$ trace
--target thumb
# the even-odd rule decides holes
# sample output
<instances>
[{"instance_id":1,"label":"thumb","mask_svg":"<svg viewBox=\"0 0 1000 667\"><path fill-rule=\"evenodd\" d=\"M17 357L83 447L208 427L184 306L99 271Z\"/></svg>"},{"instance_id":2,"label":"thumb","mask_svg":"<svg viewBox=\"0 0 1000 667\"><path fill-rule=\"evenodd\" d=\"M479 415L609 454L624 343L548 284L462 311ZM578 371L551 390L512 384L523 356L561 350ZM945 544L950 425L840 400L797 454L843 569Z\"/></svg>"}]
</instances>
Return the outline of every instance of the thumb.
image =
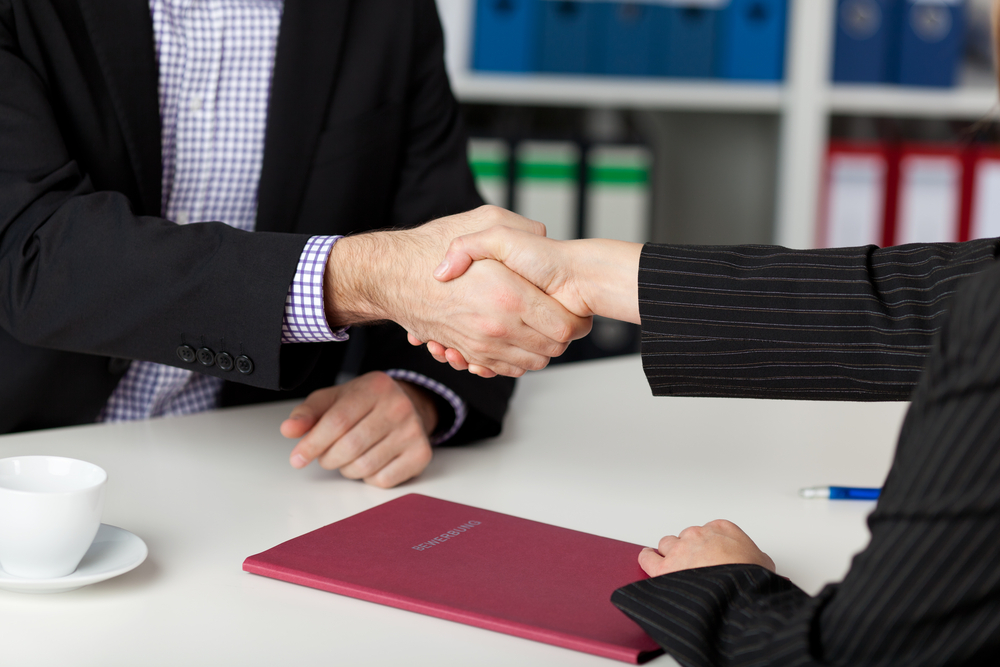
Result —
<instances>
[{"instance_id":1,"label":"thumb","mask_svg":"<svg viewBox=\"0 0 1000 667\"><path fill-rule=\"evenodd\" d=\"M441 282L447 282L463 275L468 269L474 261L473 257L465 252L455 249L455 243L454 241L447 252L444 261L434 270L434 277Z\"/></svg>"},{"instance_id":2,"label":"thumb","mask_svg":"<svg viewBox=\"0 0 1000 667\"><path fill-rule=\"evenodd\" d=\"M434 270L434 277L443 282L449 281L459 277L465 273L474 261L485 259L493 259L502 263L507 255L506 232L511 231L505 227L499 226L484 231L463 236L454 239L449 246L444 261Z\"/></svg>"},{"instance_id":3,"label":"thumb","mask_svg":"<svg viewBox=\"0 0 1000 667\"><path fill-rule=\"evenodd\" d=\"M317 423L319 416L313 413L311 408L308 404L304 403L294 408L287 419L283 421L280 427L280 431L283 436L287 438L301 438Z\"/></svg>"}]
</instances>

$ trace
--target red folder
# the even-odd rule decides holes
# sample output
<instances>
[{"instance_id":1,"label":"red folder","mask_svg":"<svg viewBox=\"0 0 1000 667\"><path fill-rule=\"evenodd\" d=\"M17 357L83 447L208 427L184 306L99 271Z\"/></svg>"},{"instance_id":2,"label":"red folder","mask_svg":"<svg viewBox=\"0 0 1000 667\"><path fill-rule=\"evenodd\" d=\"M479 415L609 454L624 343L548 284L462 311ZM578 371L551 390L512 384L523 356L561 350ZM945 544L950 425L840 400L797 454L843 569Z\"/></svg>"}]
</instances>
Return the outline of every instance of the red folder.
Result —
<instances>
[{"instance_id":1,"label":"red folder","mask_svg":"<svg viewBox=\"0 0 1000 667\"><path fill-rule=\"evenodd\" d=\"M961 240L1000 237L1000 149L994 146L973 146L967 152L965 187L963 193L963 221Z\"/></svg>"},{"instance_id":2,"label":"red folder","mask_svg":"<svg viewBox=\"0 0 1000 667\"><path fill-rule=\"evenodd\" d=\"M893 220L895 171L898 164L894 149L888 144L877 142L834 141L829 142L821 199L822 204L817 242L819 247L839 247L869 245L883 245L893 232L887 222Z\"/></svg>"},{"instance_id":3,"label":"red folder","mask_svg":"<svg viewBox=\"0 0 1000 667\"><path fill-rule=\"evenodd\" d=\"M966 162L963 158L961 147L956 144L905 144L900 153L895 230L892 244L947 242L956 242L960 240L963 212L962 204Z\"/></svg>"},{"instance_id":4,"label":"red folder","mask_svg":"<svg viewBox=\"0 0 1000 667\"><path fill-rule=\"evenodd\" d=\"M288 541L244 560L244 571L622 661L639 664L662 652L657 644L609 602L613 590L646 576L636 563L640 546L412 493Z\"/></svg>"}]
</instances>

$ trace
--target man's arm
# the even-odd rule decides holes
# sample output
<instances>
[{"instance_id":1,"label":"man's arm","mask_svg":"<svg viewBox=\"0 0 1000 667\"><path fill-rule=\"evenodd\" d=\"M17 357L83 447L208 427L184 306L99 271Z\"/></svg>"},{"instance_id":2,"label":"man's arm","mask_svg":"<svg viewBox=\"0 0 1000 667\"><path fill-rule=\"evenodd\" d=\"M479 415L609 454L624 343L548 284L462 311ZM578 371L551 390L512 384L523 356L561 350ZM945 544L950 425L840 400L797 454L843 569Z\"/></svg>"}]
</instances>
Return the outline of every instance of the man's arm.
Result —
<instances>
[{"instance_id":1,"label":"man's arm","mask_svg":"<svg viewBox=\"0 0 1000 667\"><path fill-rule=\"evenodd\" d=\"M176 355L179 346L236 352L253 360L252 373L224 372L217 366L200 368L206 373L240 380L256 386L277 388L283 384L280 343L283 302L306 236L244 233L221 224L197 224L181 227L157 217L135 215L131 201L120 191L98 191L63 139L70 122L66 109L57 111L49 96L55 69L47 67L37 45L19 43L16 11L6 2L0 3L0 274L4 288L0 311L0 326L18 341L34 346L192 367ZM108 119L86 118L89 133L107 138L108 150L127 159L112 108L107 109Z\"/></svg>"},{"instance_id":2,"label":"man's arm","mask_svg":"<svg viewBox=\"0 0 1000 667\"><path fill-rule=\"evenodd\" d=\"M137 216L125 191L97 189L64 140L65 118L48 97L51 72L27 58L18 38L15 14L8 3L0 3L0 270L6 290L0 309L0 326L19 341L32 346L171 364L269 389L295 385L310 367L314 357L302 346L281 346L281 328L286 294L307 236L242 232L217 222L179 226L155 216ZM247 373L222 370L218 365L204 366L177 352L180 347L235 352L252 360ZM113 115L100 126L123 152ZM121 184L131 178L122 168Z\"/></svg>"},{"instance_id":3,"label":"man's arm","mask_svg":"<svg viewBox=\"0 0 1000 667\"><path fill-rule=\"evenodd\" d=\"M878 665L893 666L993 664L1000 653L1000 464L1000 428L995 417L1000 408L1000 267L994 267L967 280L956 294L947 323L937 337L901 433L896 455L877 507L868 520L872 536L868 547L856 556L843 583L827 586L815 599L760 565L730 564L676 572L626 586L615 593L611 600L644 628L685 667L756 665ZM685 566L761 562L741 557L720 561L688 559Z\"/></svg>"}]
</instances>

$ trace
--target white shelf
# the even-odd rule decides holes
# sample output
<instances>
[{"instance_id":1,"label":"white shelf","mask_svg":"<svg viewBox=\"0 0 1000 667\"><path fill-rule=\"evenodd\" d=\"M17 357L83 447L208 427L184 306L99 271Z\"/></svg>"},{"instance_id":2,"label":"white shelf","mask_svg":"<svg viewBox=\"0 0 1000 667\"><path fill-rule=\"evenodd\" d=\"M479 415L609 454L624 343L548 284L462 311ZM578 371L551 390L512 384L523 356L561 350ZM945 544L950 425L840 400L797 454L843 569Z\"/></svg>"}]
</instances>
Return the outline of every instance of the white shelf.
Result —
<instances>
[{"instance_id":1,"label":"white shelf","mask_svg":"<svg viewBox=\"0 0 1000 667\"><path fill-rule=\"evenodd\" d=\"M705 80L676 80L657 78L617 78L596 76L524 75L469 73L458 75L453 82L455 93L461 102L553 106L608 107L633 109L747 112L781 112L786 92L782 84L729 82ZM998 113L998 90L985 87L966 87L942 90L882 85L851 85L837 84L827 88L824 103L830 113L841 114L975 120Z\"/></svg>"},{"instance_id":2,"label":"white shelf","mask_svg":"<svg viewBox=\"0 0 1000 667\"><path fill-rule=\"evenodd\" d=\"M980 87L964 87L942 90L893 86L836 85L829 90L827 106L832 113L859 115L873 115L930 118L949 118L959 120L975 120L996 114L998 95L996 88Z\"/></svg>"},{"instance_id":3,"label":"white shelf","mask_svg":"<svg viewBox=\"0 0 1000 667\"><path fill-rule=\"evenodd\" d=\"M782 106L783 86L777 83L752 83L652 78L629 78L567 75L458 73L452 82L457 97L461 102L562 106L609 107L640 109L710 110L754 112L779 112Z\"/></svg>"},{"instance_id":4,"label":"white shelf","mask_svg":"<svg viewBox=\"0 0 1000 667\"><path fill-rule=\"evenodd\" d=\"M835 0L790 0L786 57L786 80L782 83L770 83L587 76L488 74L469 71L468 64L471 60L470 36L474 10L474 0L438 0L447 36L446 57L455 93L462 102L583 107L613 107L630 109L776 113L781 121L775 242L792 247L809 247L815 244L815 225L830 116L834 114L887 116L909 118L944 118L969 121L998 116L997 89L993 74L985 66L964 68L959 88L943 90L883 85L832 85L827 82L832 64Z\"/></svg>"}]
</instances>

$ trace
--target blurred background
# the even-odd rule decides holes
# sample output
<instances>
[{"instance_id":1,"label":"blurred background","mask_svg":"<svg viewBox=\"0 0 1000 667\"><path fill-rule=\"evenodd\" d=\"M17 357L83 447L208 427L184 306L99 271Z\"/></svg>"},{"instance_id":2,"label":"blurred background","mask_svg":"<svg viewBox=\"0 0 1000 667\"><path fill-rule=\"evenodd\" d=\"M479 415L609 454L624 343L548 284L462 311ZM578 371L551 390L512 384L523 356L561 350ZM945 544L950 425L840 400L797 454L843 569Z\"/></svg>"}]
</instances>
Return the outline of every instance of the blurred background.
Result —
<instances>
[{"instance_id":1,"label":"blurred background","mask_svg":"<svg viewBox=\"0 0 1000 667\"><path fill-rule=\"evenodd\" d=\"M553 238L599 237L681 244L773 243L798 248L961 240L1000 235L1000 137L996 128L997 94L990 47L990 0L437 0L446 36L446 60L471 136L469 156L481 193L489 201L546 223ZM573 345L562 361L638 351L635 326L597 321L593 335Z\"/></svg>"}]
</instances>

